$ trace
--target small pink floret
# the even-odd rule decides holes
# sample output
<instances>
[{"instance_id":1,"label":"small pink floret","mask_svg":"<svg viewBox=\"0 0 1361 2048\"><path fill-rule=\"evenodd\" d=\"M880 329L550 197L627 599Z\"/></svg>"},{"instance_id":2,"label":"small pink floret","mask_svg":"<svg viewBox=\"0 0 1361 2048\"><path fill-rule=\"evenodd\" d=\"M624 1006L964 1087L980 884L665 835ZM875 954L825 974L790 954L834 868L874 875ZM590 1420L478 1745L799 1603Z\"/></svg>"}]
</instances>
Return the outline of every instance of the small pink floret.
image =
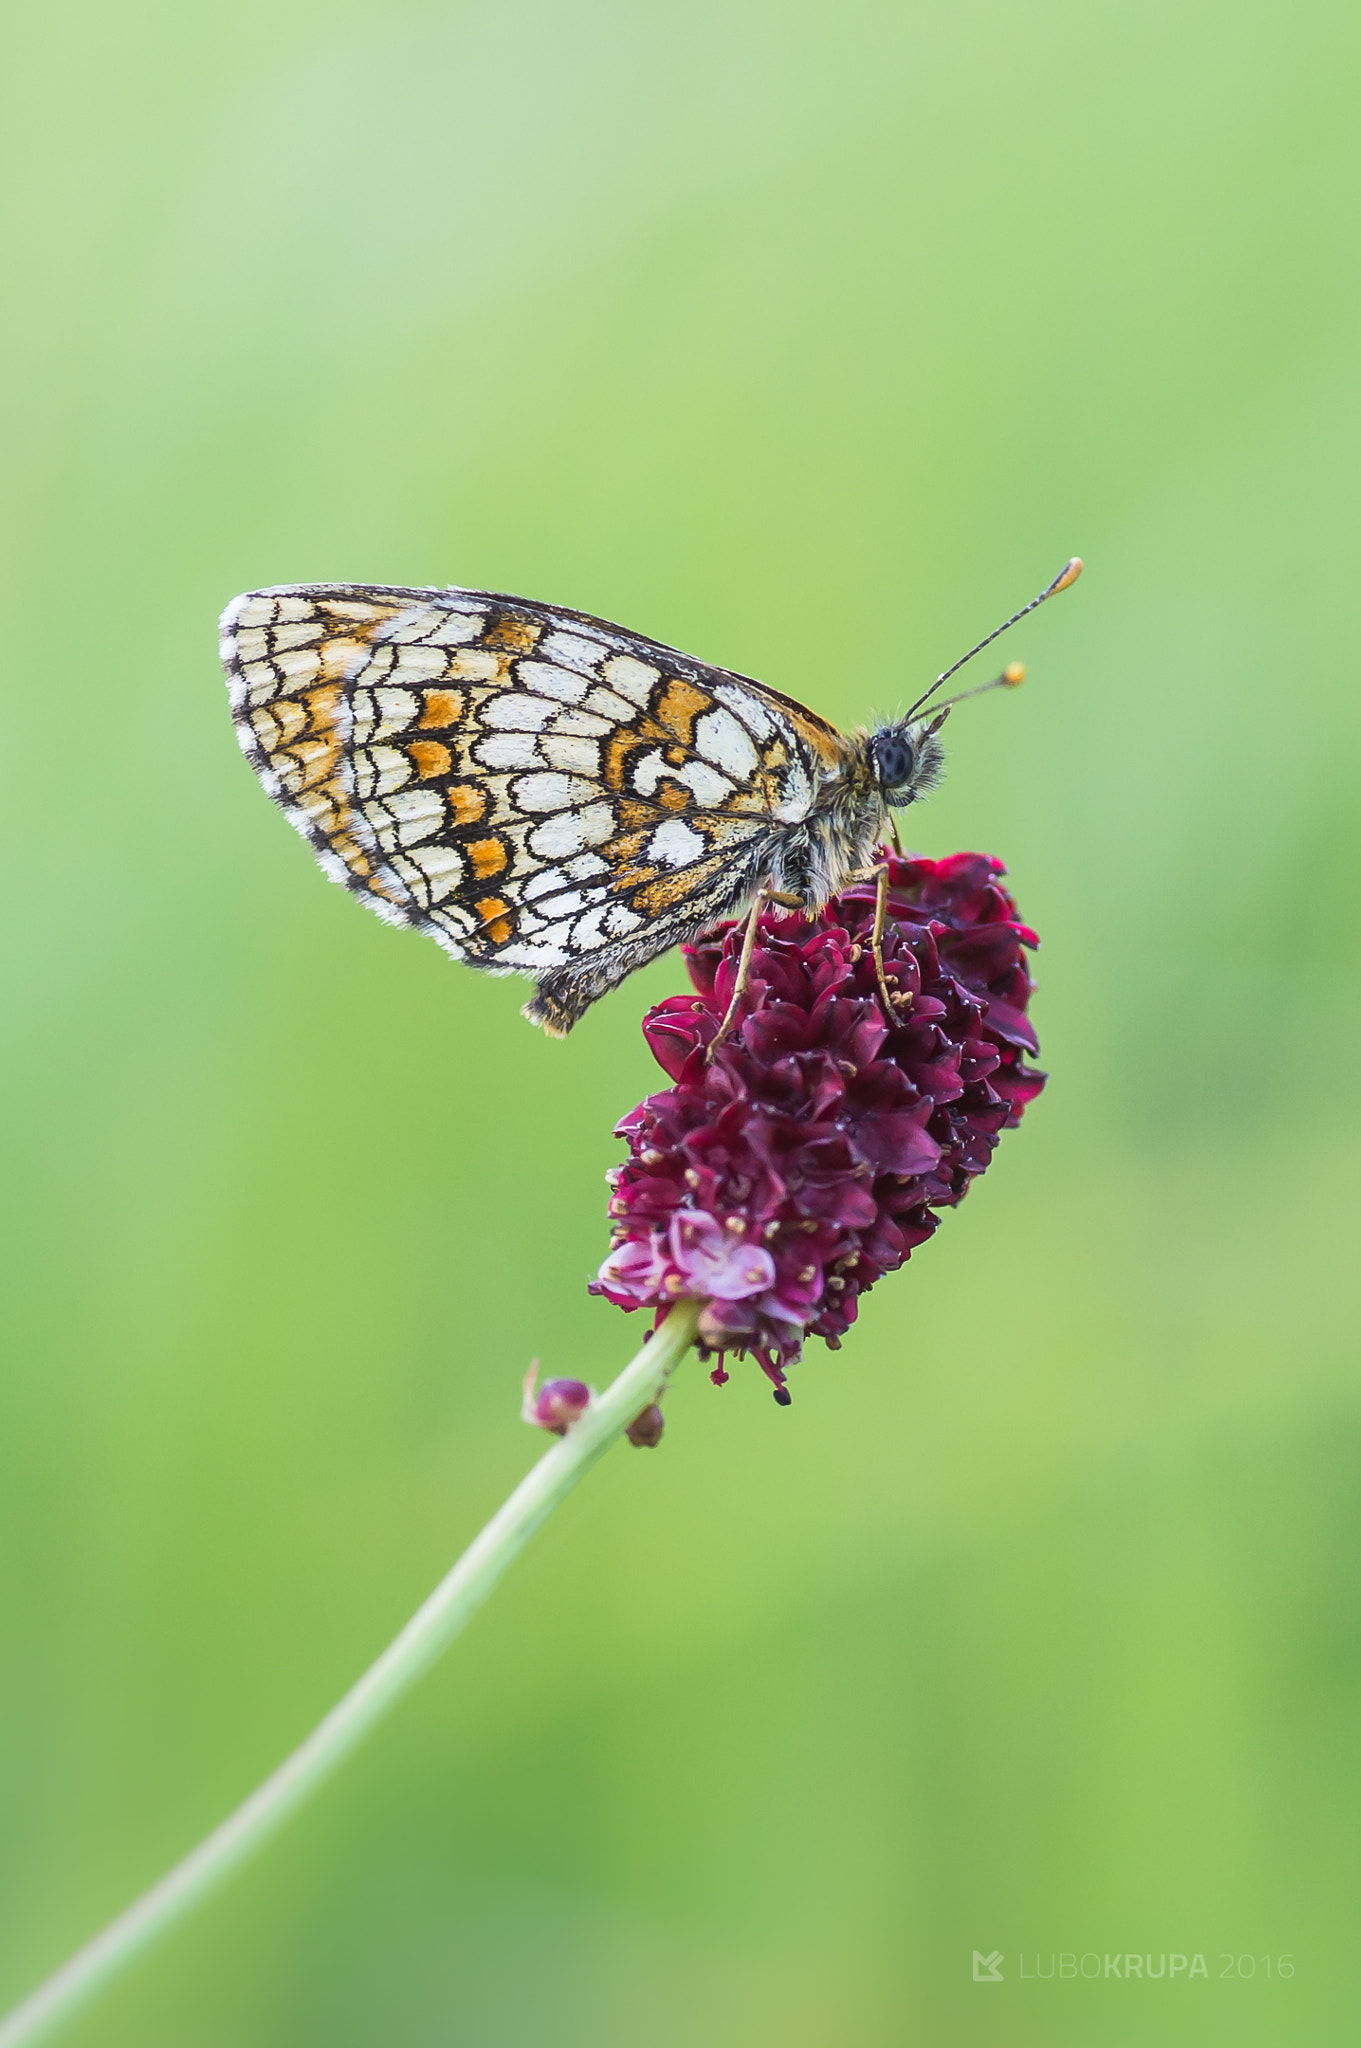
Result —
<instances>
[{"instance_id":1,"label":"small pink floret","mask_svg":"<svg viewBox=\"0 0 1361 2048\"><path fill-rule=\"evenodd\" d=\"M712 1216L700 1211L680 1211L673 1217L667 1233L672 1262L682 1278L684 1295L698 1299L740 1300L764 1293L776 1282L776 1264L769 1252L724 1227Z\"/></svg>"}]
</instances>

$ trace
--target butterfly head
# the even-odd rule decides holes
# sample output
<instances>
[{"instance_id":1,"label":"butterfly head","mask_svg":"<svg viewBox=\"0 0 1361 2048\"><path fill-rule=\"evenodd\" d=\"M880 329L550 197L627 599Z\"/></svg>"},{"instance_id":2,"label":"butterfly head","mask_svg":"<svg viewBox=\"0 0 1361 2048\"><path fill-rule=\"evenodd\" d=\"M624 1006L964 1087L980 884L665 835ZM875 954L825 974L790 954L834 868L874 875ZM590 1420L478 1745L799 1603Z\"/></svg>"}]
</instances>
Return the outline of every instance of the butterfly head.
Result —
<instances>
[{"instance_id":1,"label":"butterfly head","mask_svg":"<svg viewBox=\"0 0 1361 2048\"><path fill-rule=\"evenodd\" d=\"M877 729L870 737L870 754L875 779L885 807L892 808L902 807L927 794L939 780L945 755L936 735L937 720L927 723L904 719Z\"/></svg>"}]
</instances>

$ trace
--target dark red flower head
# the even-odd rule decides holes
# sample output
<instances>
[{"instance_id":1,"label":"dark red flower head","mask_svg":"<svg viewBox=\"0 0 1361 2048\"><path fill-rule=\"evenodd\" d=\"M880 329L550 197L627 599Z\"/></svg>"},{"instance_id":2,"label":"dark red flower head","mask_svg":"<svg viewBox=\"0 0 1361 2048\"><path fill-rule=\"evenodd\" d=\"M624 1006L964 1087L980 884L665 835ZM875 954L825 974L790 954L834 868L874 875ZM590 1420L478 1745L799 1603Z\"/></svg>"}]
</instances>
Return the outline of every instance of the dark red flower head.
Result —
<instances>
[{"instance_id":1,"label":"dark red flower head","mask_svg":"<svg viewBox=\"0 0 1361 2048\"><path fill-rule=\"evenodd\" d=\"M708 1060L734 984L743 928L731 924L684 951L696 996L672 997L648 1012L643 1035L674 1085L646 1099L615 1128L629 1142L630 1160L611 1174L613 1247L591 1289L628 1309L703 1298L699 1340L723 1382L725 1353L753 1354L786 1404L785 1374L810 1330L835 1347L856 1315L859 1296L934 1232L939 1209L957 1204L1046 1077L1023 1062L1038 1047L1026 1011L1032 985L1022 947L1037 944L1001 883L1002 863L975 853L935 861L887 856L892 886L882 949L888 986L900 996L895 1022L886 1017L868 944L876 905L874 882L855 885L814 918L771 911L762 916L739 1024Z\"/></svg>"}]
</instances>

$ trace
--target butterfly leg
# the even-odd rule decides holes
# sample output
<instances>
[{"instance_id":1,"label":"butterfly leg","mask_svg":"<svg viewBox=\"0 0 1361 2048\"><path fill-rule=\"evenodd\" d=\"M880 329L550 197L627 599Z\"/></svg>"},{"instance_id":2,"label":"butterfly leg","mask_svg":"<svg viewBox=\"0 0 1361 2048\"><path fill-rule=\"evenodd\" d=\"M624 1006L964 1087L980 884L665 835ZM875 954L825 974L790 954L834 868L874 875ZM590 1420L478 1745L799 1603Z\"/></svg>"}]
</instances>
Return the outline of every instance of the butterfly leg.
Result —
<instances>
[{"instance_id":1,"label":"butterfly leg","mask_svg":"<svg viewBox=\"0 0 1361 2048\"><path fill-rule=\"evenodd\" d=\"M751 961L754 950L759 919L771 897L771 890L764 884L757 895L748 918L739 959L734 989L718 1032L710 1044L706 1057L706 1064L730 1034L750 977Z\"/></svg>"},{"instance_id":2,"label":"butterfly leg","mask_svg":"<svg viewBox=\"0 0 1361 2048\"><path fill-rule=\"evenodd\" d=\"M870 944L880 994L887 1020L891 1023L898 1022L899 1009L910 1003L910 997L890 991L885 972L882 954L882 939L886 919L890 882L890 872L886 863L876 868L876 902Z\"/></svg>"},{"instance_id":3,"label":"butterfly leg","mask_svg":"<svg viewBox=\"0 0 1361 2048\"><path fill-rule=\"evenodd\" d=\"M891 1024L897 1023L903 1010L910 1006L911 996L891 989L887 979L882 957L882 940L886 919L891 877L888 864L884 861L848 877L851 881L874 879L876 887L875 910L869 945L873 960L881 1003L887 1021Z\"/></svg>"}]
</instances>

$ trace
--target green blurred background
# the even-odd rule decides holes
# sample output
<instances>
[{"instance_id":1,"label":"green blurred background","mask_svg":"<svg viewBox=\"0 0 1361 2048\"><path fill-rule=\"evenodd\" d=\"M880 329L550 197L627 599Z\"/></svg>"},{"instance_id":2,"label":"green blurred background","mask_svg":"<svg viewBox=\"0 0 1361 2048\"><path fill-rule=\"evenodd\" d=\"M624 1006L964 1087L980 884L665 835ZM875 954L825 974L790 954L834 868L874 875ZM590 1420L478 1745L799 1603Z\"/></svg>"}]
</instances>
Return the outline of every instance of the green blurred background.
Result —
<instances>
[{"instance_id":1,"label":"green blurred background","mask_svg":"<svg viewBox=\"0 0 1361 2048\"><path fill-rule=\"evenodd\" d=\"M1358 2001L1361 1406L1355 1385L1358 933L1358 15L1338 0L849 4L235 0L14 9L5 29L7 1188L0 1463L0 2001L8 2003L163 1868L291 1747L403 1620L538 1450L516 1418L526 1360L603 1383L640 1330L583 1290L603 1250L611 1125L655 1080L637 1020L681 975L661 961L555 1046L520 1022L521 983L482 981L328 886L237 755L215 658L215 615L237 590L292 579L459 582L565 601L769 680L843 722L897 704L1080 550L1088 577L1005 644L1032 682L955 717L948 785L910 824L921 849L997 851L1044 942L1036 1013L1052 1084L964 1208L868 1308L839 1356L812 1344L785 1413L750 1368L720 1393L687 1369L657 1454L618 1450L540 1539L457 1650L283 1841L72 2033L72 2041L145 2048L778 2048L1351 2041ZM1205 1981L1023 1980L1056 1954L1204 1952ZM972 1950L1004 1951L1002 1984L972 1982Z\"/></svg>"}]
</instances>

